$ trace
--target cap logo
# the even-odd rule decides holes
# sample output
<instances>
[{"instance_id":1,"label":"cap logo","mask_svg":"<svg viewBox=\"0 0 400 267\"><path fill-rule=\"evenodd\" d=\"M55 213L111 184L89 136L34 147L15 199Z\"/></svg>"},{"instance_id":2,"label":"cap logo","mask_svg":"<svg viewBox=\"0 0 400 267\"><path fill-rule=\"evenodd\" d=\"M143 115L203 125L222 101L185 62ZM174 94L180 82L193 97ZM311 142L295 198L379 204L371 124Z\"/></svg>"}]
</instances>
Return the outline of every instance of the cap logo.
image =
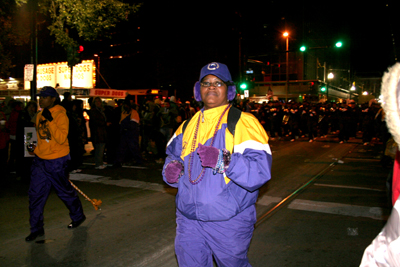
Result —
<instances>
[{"instance_id":1,"label":"cap logo","mask_svg":"<svg viewBox=\"0 0 400 267\"><path fill-rule=\"evenodd\" d=\"M209 70L215 70L219 68L219 64L215 62L211 63L207 66L208 71Z\"/></svg>"}]
</instances>

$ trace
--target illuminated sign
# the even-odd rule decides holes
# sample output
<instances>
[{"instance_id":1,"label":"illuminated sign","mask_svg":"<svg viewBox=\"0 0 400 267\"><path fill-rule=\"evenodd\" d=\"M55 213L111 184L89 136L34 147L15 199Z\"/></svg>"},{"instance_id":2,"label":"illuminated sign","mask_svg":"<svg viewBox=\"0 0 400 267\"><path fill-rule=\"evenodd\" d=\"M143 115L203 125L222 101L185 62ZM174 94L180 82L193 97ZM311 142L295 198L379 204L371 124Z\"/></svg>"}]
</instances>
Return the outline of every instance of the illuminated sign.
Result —
<instances>
[{"instance_id":1,"label":"illuminated sign","mask_svg":"<svg viewBox=\"0 0 400 267\"><path fill-rule=\"evenodd\" d=\"M108 97L113 98L125 98L127 93L127 91L118 90L104 89L91 89L90 92L90 96Z\"/></svg>"},{"instance_id":2,"label":"illuminated sign","mask_svg":"<svg viewBox=\"0 0 400 267\"><path fill-rule=\"evenodd\" d=\"M27 81L33 81L34 71L34 64L26 64L24 68L24 80Z\"/></svg>"},{"instance_id":3,"label":"illuminated sign","mask_svg":"<svg viewBox=\"0 0 400 267\"><path fill-rule=\"evenodd\" d=\"M37 87L40 88L41 88L45 86L50 86L54 87L56 86L55 71L55 66L53 65L38 65L37 68Z\"/></svg>"},{"instance_id":4,"label":"illuminated sign","mask_svg":"<svg viewBox=\"0 0 400 267\"><path fill-rule=\"evenodd\" d=\"M61 63L45 64L41 64L37 66L37 87L41 88L45 86L49 86L56 87L57 83L61 88L70 88L70 69L67 62L59 62ZM92 60L88 60L86 61L82 61L82 63L78 64L73 67L73 75L72 86L82 88L91 88L95 87L95 83L96 81L94 61Z\"/></svg>"}]
</instances>

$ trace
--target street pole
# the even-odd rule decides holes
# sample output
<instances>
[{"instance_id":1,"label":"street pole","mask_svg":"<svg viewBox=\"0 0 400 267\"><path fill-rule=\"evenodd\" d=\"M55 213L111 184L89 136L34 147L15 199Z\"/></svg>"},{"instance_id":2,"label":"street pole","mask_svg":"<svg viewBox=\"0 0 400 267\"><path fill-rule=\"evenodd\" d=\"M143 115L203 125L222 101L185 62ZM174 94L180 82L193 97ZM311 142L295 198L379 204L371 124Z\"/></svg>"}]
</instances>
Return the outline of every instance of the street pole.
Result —
<instances>
[{"instance_id":1,"label":"street pole","mask_svg":"<svg viewBox=\"0 0 400 267\"><path fill-rule=\"evenodd\" d=\"M287 104L288 98L288 92L289 74L289 34L286 30L283 34L283 38L284 36L286 39L286 76L285 91L286 95L285 96L285 101Z\"/></svg>"},{"instance_id":2,"label":"street pole","mask_svg":"<svg viewBox=\"0 0 400 267\"><path fill-rule=\"evenodd\" d=\"M242 37L239 37L239 80L241 84L242 81Z\"/></svg>"},{"instance_id":3,"label":"street pole","mask_svg":"<svg viewBox=\"0 0 400 267\"><path fill-rule=\"evenodd\" d=\"M288 98L288 91L289 75L289 36L287 36L286 41L286 97L285 101L287 104Z\"/></svg>"},{"instance_id":4,"label":"street pole","mask_svg":"<svg viewBox=\"0 0 400 267\"><path fill-rule=\"evenodd\" d=\"M73 76L73 66L70 66L70 87L69 92L72 97L73 92L72 88Z\"/></svg>"},{"instance_id":5,"label":"street pole","mask_svg":"<svg viewBox=\"0 0 400 267\"><path fill-rule=\"evenodd\" d=\"M33 80L31 81L30 90L30 94L31 100L35 101L36 99L37 87L37 72L38 54L38 50L37 29L37 14L38 0L31 0L32 20L31 24L32 23L31 27L32 31L31 36L31 64L33 64L34 65L33 70Z\"/></svg>"}]
</instances>

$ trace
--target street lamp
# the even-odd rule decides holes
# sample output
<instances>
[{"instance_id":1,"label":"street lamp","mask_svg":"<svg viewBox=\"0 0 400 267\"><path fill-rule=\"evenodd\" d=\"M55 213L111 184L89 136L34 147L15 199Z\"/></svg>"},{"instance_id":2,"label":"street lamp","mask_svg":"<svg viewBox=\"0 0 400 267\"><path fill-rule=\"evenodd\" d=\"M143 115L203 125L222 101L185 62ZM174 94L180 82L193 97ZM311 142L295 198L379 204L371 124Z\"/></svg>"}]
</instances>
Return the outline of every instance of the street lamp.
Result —
<instances>
[{"instance_id":1,"label":"street lamp","mask_svg":"<svg viewBox=\"0 0 400 267\"><path fill-rule=\"evenodd\" d=\"M286 93L286 101L287 103L288 95L288 89L289 73L288 75L289 69L289 34L287 31L283 33L283 37L287 38L286 39L286 83L285 87Z\"/></svg>"},{"instance_id":2,"label":"street lamp","mask_svg":"<svg viewBox=\"0 0 400 267\"><path fill-rule=\"evenodd\" d=\"M326 92L326 101L329 101L329 94L328 96L329 91L327 90L329 90L329 86L327 82L326 85L326 86L325 90L321 90L321 91ZM334 74L331 72L329 73L328 73L327 77L328 81L332 80L334 78ZM324 66L325 70L324 70L326 73L326 62L324 62Z\"/></svg>"}]
</instances>

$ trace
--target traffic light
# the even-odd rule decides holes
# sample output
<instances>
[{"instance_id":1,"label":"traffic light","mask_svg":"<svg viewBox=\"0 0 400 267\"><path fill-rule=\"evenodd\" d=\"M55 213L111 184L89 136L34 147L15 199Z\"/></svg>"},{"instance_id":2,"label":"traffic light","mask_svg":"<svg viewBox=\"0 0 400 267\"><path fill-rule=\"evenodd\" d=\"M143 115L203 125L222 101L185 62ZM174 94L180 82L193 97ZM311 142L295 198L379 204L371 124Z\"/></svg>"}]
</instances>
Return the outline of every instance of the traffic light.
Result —
<instances>
[{"instance_id":1,"label":"traffic light","mask_svg":"<svg viewBox=\"0 0 400 267\"><path fill-rule=\"evenodd\" d=\"M321 92L326 92L326 86L322 86L320 89Z\"/></svg>"},{"instance_id":2,"label":"traffic light","mask_svg":"<svg viewBox=\"0 0 400 267\"><path fill-rule=\"evenodd\" d=\"M306 46L304 45L303 44L300 48L301 53L302 52L305 52L306 50Z\"/></svg>"},{"instance_id":3,"label":"traffic light","mask_svg":"<svg viewBox=\"0 0 400 267\"><path fill-rule=\"evenodd\" d=\"M337 48L341 48L343 45L344 44L340 41L338 41L337 43L336 41L335 47Z\"/></svg>"},{"instance_id":4,"label":"traffic light","mask_svg":"<svg viewBox=\"0 0 400 267\"><path fill-rule=\"evenodd\" d=\"M314 88L315 84L314 82L309 82L309 90L312 91L316 88L315 87Z\"/></svg>"},{"instance_id":5,"label":"traffic light","mask_svg":"<svg viewBox=\"0 0 400 267\"><path fill-rule=\"evenodd\" d=\"M246 90L248 86L247 85L246 83L242 82L240 85L240 89L245 90Z\"/></svg>"}]
</instances>

